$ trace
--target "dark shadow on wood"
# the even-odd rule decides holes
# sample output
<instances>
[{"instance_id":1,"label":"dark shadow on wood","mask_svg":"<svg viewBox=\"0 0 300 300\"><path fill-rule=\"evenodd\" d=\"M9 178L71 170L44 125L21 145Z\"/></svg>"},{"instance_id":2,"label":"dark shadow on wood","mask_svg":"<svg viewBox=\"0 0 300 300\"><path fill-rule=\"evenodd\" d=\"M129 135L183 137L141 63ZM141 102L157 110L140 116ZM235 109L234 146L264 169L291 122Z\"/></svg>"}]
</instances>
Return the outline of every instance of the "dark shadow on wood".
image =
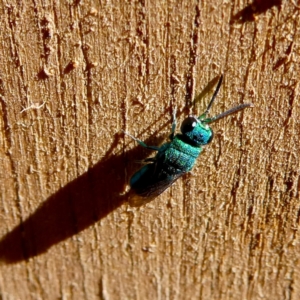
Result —
<instances>
[{"instance_id":1,"label":"dark shadow on wood","mask_svg":"<svg viewBox=\"0 0 300 300\"><path fill-rule=\"evenodd\" d=\"M255 16L258 15L265 13L266 11L270 9L274 6L279 6L277 7L281 8L282 0L254 0L254 1L239 12L233 16L230 23L232 24L235 23L239 23L252 22L255 20Z\"/></svg>"},{"instance_id":2,"label":"dark shadow on wood","mask_svg":"<svg viewBox=\"0 0 300 300\"><path fill-rule=\"evenodd\" d=\"M62 188L56 193L51 196L29 217L1 239L0 244L0 260L5 263L16 263L44 253L52 246L73 236L97 222L122 205L127 199L127 194L121 195L125 190L126 184L125 179L126 157L137 159L144 159L146 155L152 153L142 151L139 145L125 154L115 155L112 154L121 136L116 135L114 143L103 159L92 168ZM141 166L129 163L132 165L131 171L136 170Z\"/></svg>"}]
</instances>

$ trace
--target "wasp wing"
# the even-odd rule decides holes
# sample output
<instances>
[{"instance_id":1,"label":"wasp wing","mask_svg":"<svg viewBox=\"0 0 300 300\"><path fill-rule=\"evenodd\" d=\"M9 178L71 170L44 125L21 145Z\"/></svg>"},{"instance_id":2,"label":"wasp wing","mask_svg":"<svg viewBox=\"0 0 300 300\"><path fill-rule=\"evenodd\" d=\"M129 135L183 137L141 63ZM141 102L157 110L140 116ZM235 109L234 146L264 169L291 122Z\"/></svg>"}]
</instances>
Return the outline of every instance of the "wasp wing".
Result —
<instances>
[{"instance_id":1,"label":"wasp wing","mask_svg":"<svg viewBox=\"0 0 300 300\"><path fill-rule=\"evenodd\" d=\"M171 167L160 161L156 161L143 167L143 171L140 173L138 178L131 187L131 192L129 198L129 204L132 206L140 206L149 202L162 193L176 181L180 177L186 173L180 170L175 170Z\"/></svg>"},{"instance_id":2,"label":"wasp wing","mask_svg":"<svg viewBox=\"0 0 300 300\"><path fill-rule=\"evenodd\" d=\"M134 207L138 207L147 203L153 200L162 193L175 182L178 178L182 176L184 174L182 174L175 176L171 181L169 180L161 181L154 185L149 186L148 189L145 190L138 194L133 190L131 190L129 197L129 202L130 206Z\"/></svg>"}]
</instances>

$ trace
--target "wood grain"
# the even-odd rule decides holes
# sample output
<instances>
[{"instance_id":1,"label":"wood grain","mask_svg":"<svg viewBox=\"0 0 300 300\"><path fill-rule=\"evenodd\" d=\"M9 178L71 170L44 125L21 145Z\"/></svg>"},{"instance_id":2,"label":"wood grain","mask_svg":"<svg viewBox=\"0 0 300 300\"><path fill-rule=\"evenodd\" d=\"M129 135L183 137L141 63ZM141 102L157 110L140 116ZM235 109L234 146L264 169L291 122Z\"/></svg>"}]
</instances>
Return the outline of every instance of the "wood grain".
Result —
<instances>
[{"instance_id":1,"label":"wood grain","mask_svg":"<svg viewBox=\"0 0 300 300\"><path fill-rule=\"evenodd\" d=\"M300 186L300 122L299 88L300 76L300 7L296 0L288 1L168 1L2 1L0 5L0 169L0 257L1 261L0 294L3 299L300 299L300 239L298 234L300 210L299 192ZM179 123L188 113L200 113L205 109L213 88L208 84L223 73L225 80L212 111L215 115L239 103L251 102L256 106L211 125L216 133L213 142L205 149L192 173L179 180L161 196L141 208L130 208L127 203L128 179L140 166L133 161L153 155L150 151L144 150L123 134L125 130L150 144L157 145L166 140L170 131L172 112L176 106ZM200 93L200 101L191 107L192 100Z\"/></svg>"}]
</instances>

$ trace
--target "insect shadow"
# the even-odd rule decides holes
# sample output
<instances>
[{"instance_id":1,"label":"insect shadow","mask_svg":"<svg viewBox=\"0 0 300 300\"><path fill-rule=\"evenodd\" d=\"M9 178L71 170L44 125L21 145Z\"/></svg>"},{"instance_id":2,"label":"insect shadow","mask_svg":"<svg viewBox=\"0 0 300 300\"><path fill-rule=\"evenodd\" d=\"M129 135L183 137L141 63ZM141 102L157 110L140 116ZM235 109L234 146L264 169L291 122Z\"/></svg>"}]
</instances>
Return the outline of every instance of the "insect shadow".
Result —
<instances>
[{"instance_id":1,"label":"insect shadow","mask_svg":"<svg viewBox=\"0 0 300 300\"><path fill-rule=\"evenodd\" d=\"M52 246L70 237L83 230L102 218L121 205L124 201L124 197L117 194L124 187L124 179L116 176L124 166L124 158L120 155L109 155L114 150L119 139L117 135L108 153L108 159L103 159L88 171L69 183L47 199L35 212L3 237L0 242L0 260L9 263L15 263L43 253ZM112 193L112 190L117 193ZM115 187L112 189L108 187Z\"/></svg>"},{"instance_id":2,"label":"insect shadow","mask_svg":"<svg viewBox=\"0 0 300 300\"><path fill-rule=\"evenodd\" d=\"M151 153L148 151L141 151L141 147L137 145L126 153L114 154L113 153L123 136L123 132L121 138L121 134L116 134L113 142L110 148L106 153L104 158L82 175L70 182L48 198L35 212L9 232L0 240L0 260L5 263L10 264L17 263L42 254L46 252L49 248L73 236L97 222L106 216L126 202L128 197L128 193L123 194L127 184L124 170L127 168L127 157L142 160ZM171 128L171 118L165 118L166 122L161 122L157 132L152 135L156 138L150 138L144 141L149 144L160 144L166 137L159 136L159 132L169 124ZM217 77L207 84L197 101L206 95L215 82ZM139 169L139 165L131 164L131 168ZM181 111L178 111L177 116L179 116L185 112L185 108ZM144 131L149 132L150 125ZM165 115L167 110L171 111L171 108L166 108Z\"/></svg>"}]
</instances>

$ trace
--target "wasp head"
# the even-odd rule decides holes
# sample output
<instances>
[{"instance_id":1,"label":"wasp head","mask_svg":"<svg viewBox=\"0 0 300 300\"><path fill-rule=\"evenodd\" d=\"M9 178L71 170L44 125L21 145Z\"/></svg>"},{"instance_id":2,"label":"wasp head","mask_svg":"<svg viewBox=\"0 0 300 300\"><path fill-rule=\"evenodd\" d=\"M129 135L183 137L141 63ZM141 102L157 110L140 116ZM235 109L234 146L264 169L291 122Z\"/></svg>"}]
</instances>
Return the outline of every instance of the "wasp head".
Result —
<instances>
[{"instance_id":1,"label":"wasp head","mask_svg":"<svg viewBox=\"0 0 300 300\"><path fill-rule=\"evenodd\" d=\"M213 137L213 132L211 128L204 122L199 119L195 116L189 116L182 122L181 127L181 131L186 140L192 144L196 145L197 146L201 146L206 145L212 141Z\"/></svg>"}]
</instances>

